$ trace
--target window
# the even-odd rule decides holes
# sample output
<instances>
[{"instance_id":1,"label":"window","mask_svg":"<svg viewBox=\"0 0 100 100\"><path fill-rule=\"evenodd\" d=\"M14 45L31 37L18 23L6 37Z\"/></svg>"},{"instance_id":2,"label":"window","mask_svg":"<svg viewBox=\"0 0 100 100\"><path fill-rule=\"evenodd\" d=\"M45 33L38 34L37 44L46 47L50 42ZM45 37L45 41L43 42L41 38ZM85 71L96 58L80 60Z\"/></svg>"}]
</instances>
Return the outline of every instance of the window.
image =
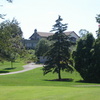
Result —
<instances>
[{"instance_id":1,"label":"window","mask_svg":"<svg viewBox=\"0 0 100 100\"><path fill-rule=\"evenodd\" d=\"M76 38L75 37L71 37L70 39L72 42L76 42Z\"/></svg>"},{"instance_id":2,"label":"window","mask_svg":"<svg viewBox=\"0 0 100 100\"><path fill-rule=\"evenodd\" d=\"M27 47L31 47L33 45L31 43L27 43L26 45Z\"/></svg>"}]
</instances>

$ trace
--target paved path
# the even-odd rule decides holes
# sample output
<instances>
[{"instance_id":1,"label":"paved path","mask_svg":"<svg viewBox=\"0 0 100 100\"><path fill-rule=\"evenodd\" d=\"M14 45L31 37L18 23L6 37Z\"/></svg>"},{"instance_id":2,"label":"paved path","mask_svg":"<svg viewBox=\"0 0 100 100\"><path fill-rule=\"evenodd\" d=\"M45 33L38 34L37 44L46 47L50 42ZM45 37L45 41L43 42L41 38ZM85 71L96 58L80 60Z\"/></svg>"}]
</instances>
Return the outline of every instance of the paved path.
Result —
<instances>
[{"instance_id":1,"label":"paved path","mask_svg":"<svg viewBox=\"0 0 100 100\"><path fill-rule=\"evenodd\" d=\"M0 74L0 75L4 75L13 74L20 73L34 69L40 67L44 66L43 65L32 63L30 63L27 65L22 66L24 67L24 70L14 72L4 73Z\"/></svg>"}]
</instances>

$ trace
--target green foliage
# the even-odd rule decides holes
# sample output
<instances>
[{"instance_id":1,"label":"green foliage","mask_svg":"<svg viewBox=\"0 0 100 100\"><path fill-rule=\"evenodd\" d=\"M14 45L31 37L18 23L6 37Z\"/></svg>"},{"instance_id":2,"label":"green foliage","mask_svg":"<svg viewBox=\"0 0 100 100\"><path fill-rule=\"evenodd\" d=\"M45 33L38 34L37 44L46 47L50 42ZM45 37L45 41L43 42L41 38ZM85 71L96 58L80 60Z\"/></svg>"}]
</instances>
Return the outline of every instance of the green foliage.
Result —
<instances>
[{"instance_id":1,"label":"green foliage","mask_svg":"<svg viewBox=\"0 0 100 100\"><path fill-rule=\"evenodd\" d=\"M54 31L56 32L54 33L64 33L62 32L66 31L67 27L67 24L63 24L61 21L63 20L60 15L56 21L55 20L56 24L54 25L53 26L53 27L51 31L51 32Z\"/></svg>"},{"instance_id":2,"label":"green foliage","mask_svg":"<svg viewBox=\"0 0 100 100\"><path fill-rule=\"evenodd\" d=\"M91 62L93 66L92 67L91 72L92 70L91 74L93 74L89 77L92 77L90 81L95 82L96 82L100 83L100 38L96 39L96 40L94 44L94 48L92 56L93 56L92 59L93 57L93 61Z\"/></svg>"},{"instance_id":3,"label":"green foliage","mask_svg":"<svg viewBox=\"0 0 100 100\"><path fill-rule=\"evenodd\" d=\"M50 48L50 44L51 44L49 40L43 38L43 39L40 40L36 46L35 50L35 54L37 57L44 56L44 55Z\"/></svg>"},{"instance_id":4,"label":"green foliage","mask_svg":"<svg viewBox=\"0 0 100 100\"><path fill-rule=\"evenodd\" d=\"M80 37L84 37L90 32L85 29L82 29L79 31Z\"/></svg>"},{"instance_id":5,"label":"green foliage","mask_svg":"<svg viewBox=\"0 0 100 100\"><path fill-rule=\"evenodd\" d=\"M72 73L73 69L71 66L71 62L72 63L70 59L70 51L69 46L70 48L71 44L69 40L69 37L64 34L65 29L66 31L67 25L68 24L63 24L61 23L62 19L60 16L59 16L57 20L56 19L56 24L53 26L53 30L51 31L55 31L55 34L53 35L51 40L55 41L54 42L50 47L50 49L45 55L47 58L47 60L45 64L46 64L43 68L44 75L50 72L57 73L58 73L58 78L61 79L61 70L66 71L71 71Z\"/></svg>"},{"instance_id":6,"label":"green foliage","mask_svg":"<svg viewBox=\"0 0 100 100\"><path fill-rule=\"evenodd\" d=\"M84 38L79 40L78 42L76 51L72 54L75 56L73 56L75 63L75 69L79 72L81 76L84 80L84 81L89 82L100 82L100 77L99 79L100 75L100 66L99 68L100 64L100 56L99 58L100 52L100 39L97 39L96 42L92 34L86 34L88 35Z\"/></svg>"},{"instance_id":7,"label":"green foliage","mask_svg":"<svg viewBox=\"0 0 100 100\"><path fill-rule=\"evenodd\" d=\"M35 55L35 50L26 50L25 53L24 57L22 57L23 60L28 63L32 62L36 62L37 61L37 57Z\"/></svg>"},{"instance_id":8,"label":"green foliage","mask_svg":"<svg viewBox=\"0 0 100 100\"><path fill-rule=\"evenodd\" d=\"M12 21L7 20L1 23L0 26L0 58L1 60L5 60L9 61L14 62L17 56L18 55L22 55L22 53L24 49L24 48L21 41L22 41L22 32L20 27L19 26L19 22L18 24L17 20L13 19Z\"/></svg>"},{"instance_id":9,"label":"green foliage","mask_svg":"<svg viewBox=\"0 0 100 100\"><path fill-rule=\"evenodd\" d=\"M99 27L99 28L97 32L97 39L94 39L93 35L92 34L88 34L84 37L79 40L77 46L77 48L75 52L73 52L73 56L75 64L75 69L79 72L81 76L84 80L84 81L89 82L93 82L100 83L100 77L99 79L100 75L100 55L99 57L100 53L100 26ZM100 23L100 15L97 15L96 20L100 25Z\"/></svg>"},{"instance_id":10,"label":"green foliage","mask_svg":"<svg viewBox=\"0 0 100 100\"><path fill-rule=\"evenodd\" d=\"M79 40L77 44L77 48L75 52L74 53L75 68L80 74L83 78L85 80L89 80L87 78L89 73L88 72L88 68L92 67L91 66L92 57L91 59L92 55L92 51L91 53L93 47L94 39L92 35L90 34L86 34L88 35L84 38Z\"/></svg>"}]
</instances>

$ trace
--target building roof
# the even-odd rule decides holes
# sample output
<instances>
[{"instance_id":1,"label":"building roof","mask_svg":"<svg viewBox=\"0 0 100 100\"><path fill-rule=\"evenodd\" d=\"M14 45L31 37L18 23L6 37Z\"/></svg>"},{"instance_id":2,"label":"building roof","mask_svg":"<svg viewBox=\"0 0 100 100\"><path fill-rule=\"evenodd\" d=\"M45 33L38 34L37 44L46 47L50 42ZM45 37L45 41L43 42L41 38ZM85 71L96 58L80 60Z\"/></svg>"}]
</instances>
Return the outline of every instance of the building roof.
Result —
<instances>
[{"instance_id":1,"label":"building roof","mask_svg":"<svg viewBox=\"0 0 100 100\"><path fill-rule=\"evenodd\" d=\"M55 33L45 32L36 32L42 37L47 37L53 35ZM67 32L63 32L67 35L71 35L69 34L73 33L75 34L79 37L74 31L69 31Z\"/></svg>"},{"instance_id":2,"label":"building roof","mask_svg":"<svg viewBox=\"0 0 100 100\"><path fill-rule=\"evenodd\" d=\"M36 32L42 37L47 37L53 35L55 33L45 32Z\"/></svg>"},{"instance_id":3,"label":"building roof","mask_svg":"<svg viewBox=\"0 0 100 100\"><path fill-rule=\"evenodd\" d=\"M36 28L34 31L34 33L29 37L31 38L35 35L33 34L37 34L41 37L48 37L54 34L55 33L47 32L37 32ZM79 36L73 31L69 31L64 33L67 35L71 35L69 34L73 33L77 35L78 38Z\"/></svg>"},{"instance_id":4,"label":"building roof","mask_svg":"<svg viewBox=\"0 0 100 100\"><path fill-rule=\"evenodd\" d=\"M79 39L80 37L73 31L68 31L70 32L65 32L66 35L71 35L69 34L74 33Z\"/></svg>"},{"instance_id":5,"label":"building roof","mask_svg":"<svg viewBox=\"0 0 100 100\"><path fill-rule=\"evenodd\" d=\"M63 32L67 35L70 35L72 33L76 33L73 31L69 31L67 32Z\"/></svg>"},{"instance_id":6,"label":"building roof","mask_svg":"<svg viewBox=\"0 0 100 100\"><path fill-rule=\"evenodd\" d=\"M38 32L36 33L42 37L47 37L53 35L55 33L47 32ZM71 35L69 34L74 33L78 36L74 31L69 31L64 33L67 35ZM34 34L34 33L33 32L33 34Z\"/></svg>"}]
</instances>

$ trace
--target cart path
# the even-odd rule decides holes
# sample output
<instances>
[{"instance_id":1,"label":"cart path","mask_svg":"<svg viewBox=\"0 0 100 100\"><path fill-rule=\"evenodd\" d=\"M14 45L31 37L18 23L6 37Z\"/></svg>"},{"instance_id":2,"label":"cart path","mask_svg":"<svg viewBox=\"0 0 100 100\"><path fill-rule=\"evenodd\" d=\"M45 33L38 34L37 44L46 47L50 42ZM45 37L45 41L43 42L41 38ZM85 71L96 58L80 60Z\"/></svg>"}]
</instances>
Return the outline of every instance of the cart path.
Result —
<instances>
[{"instance_id":1,"label":"cart path","mask_svg":"<svg viewBox=\"0 0 100 100\"><path fill-rule=\"evenodd\" d=\"M0 75L4 75L13 74L25 72L39 67L40 67L44 66L40 64L30 63L28 64L23 66L24 68L24 70L14 72L4 73L0 74Z\"/></svg>"}]
</instances>

